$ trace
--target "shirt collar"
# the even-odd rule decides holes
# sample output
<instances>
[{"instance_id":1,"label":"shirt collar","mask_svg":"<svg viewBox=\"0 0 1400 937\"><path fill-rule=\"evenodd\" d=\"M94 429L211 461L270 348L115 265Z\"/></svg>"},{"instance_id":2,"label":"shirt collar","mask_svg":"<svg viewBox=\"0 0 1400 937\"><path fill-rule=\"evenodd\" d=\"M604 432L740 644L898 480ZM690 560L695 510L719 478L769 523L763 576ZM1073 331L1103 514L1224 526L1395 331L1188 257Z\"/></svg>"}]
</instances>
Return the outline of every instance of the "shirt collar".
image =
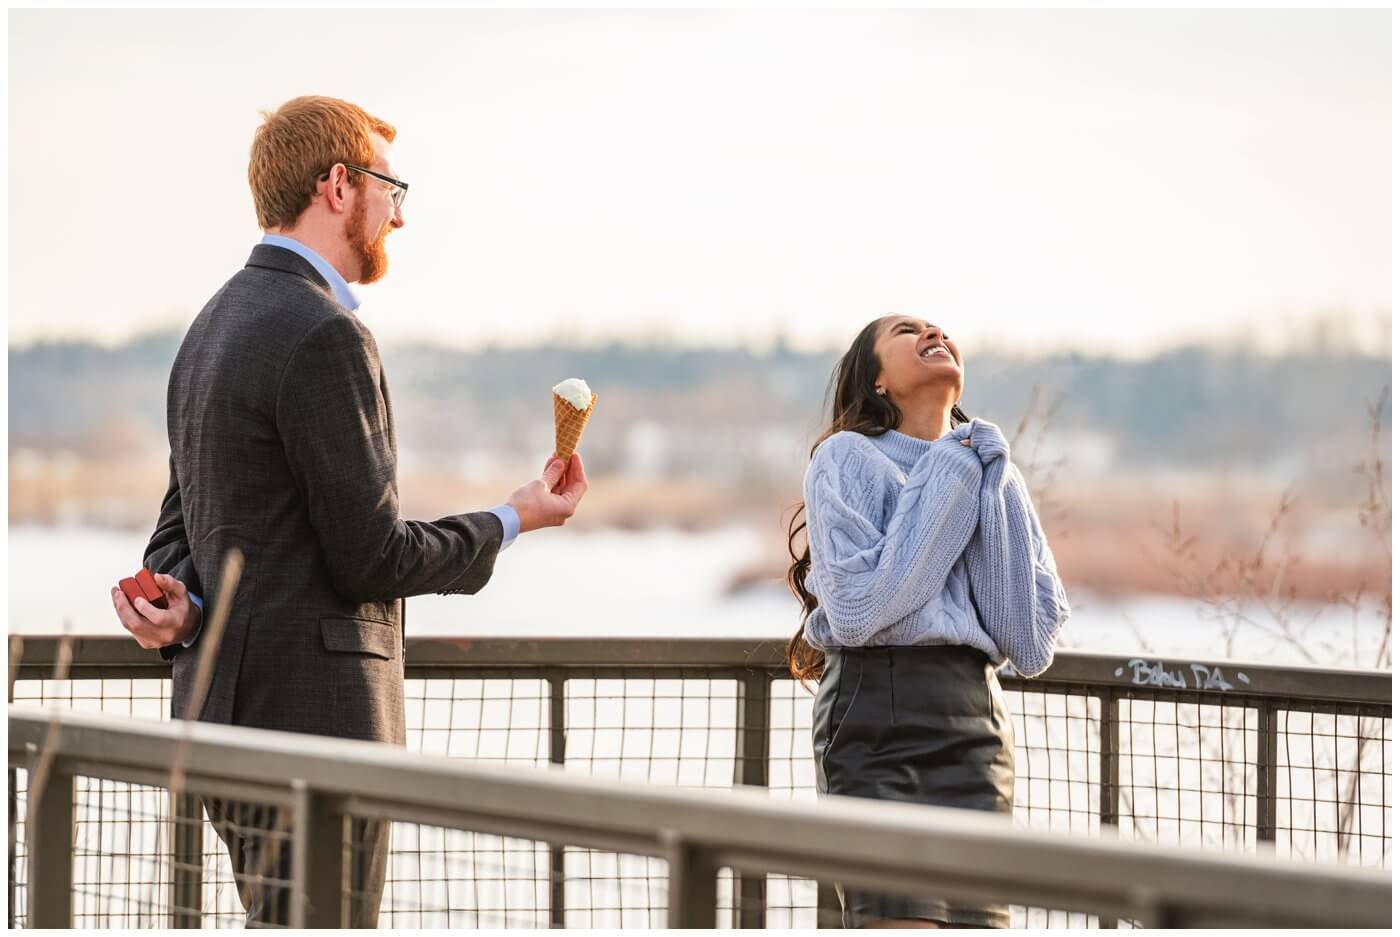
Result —
<instances>
[{"instance_id":1,"label":"shirt collar","mask_svg":"<svg viewBox=\"0 0 1400 937\"><path fill-rule=\"evenodd\" d=\"M315 250L301 242L284 235L266 234L259 243L285 249L297 254L311 264L330 286L338 302L348 310L355 311L361 303L345 279Z\"/></svg>"}]
</instances>

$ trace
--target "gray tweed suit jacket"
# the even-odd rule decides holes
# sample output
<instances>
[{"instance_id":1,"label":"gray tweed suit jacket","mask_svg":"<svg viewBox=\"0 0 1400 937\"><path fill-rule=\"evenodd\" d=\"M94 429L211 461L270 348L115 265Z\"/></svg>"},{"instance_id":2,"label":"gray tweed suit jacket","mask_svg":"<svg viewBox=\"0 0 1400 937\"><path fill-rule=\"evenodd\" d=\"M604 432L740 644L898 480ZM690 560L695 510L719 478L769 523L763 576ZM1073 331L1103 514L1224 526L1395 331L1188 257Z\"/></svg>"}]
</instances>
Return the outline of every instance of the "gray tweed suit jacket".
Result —
<instances>
[{"instance_id":1,"label":"gray tweed suit jacket","mask_svg":"<svg viewBox=\"0 0 1400 937\"><path fill-rule=\"evenodd\" d=\"M337 303L326 281L302 257L281 248L259 244L245 267L219 290L192 323L171 370L167 405L171 477L155 531L145 552L146 567L175 576L204 598L207 616L219 597L221 566L230 547L246 556L204 706L199 714L189 713L196 666L209 626L191 647L169 646L160 652L173 661L173 713L207 721L401 744L405 741L403 597L428 593L475 593L489 580L504 535L499 518L488 512L454 515L429 523L399 518L393 414L375 341L363 323Z\"/></svg>"}]
</instances>

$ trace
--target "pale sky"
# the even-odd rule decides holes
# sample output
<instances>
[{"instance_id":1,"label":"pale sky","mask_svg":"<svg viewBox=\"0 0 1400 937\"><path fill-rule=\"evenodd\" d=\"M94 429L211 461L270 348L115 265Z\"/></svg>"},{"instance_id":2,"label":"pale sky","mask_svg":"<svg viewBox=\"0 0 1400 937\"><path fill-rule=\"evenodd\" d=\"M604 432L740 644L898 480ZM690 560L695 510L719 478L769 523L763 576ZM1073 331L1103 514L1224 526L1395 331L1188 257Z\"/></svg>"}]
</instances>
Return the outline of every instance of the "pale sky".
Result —
<instances>
[{"instance_id":1,"label":"pale sky","mask_svg":"<svg viewBox=\"0 0 1400 937\"><path fill-rule=\"evenodd\" d=\"M897 311L935 320L963 343L1139 354L1189 338L1274 330L1317 308L1343 308L1371 321L1390 310L1390 11L995 11L803 12L175 11L9 12L9 336L12 344L47 335L119 340L144 329L187 322L245 259L259 235L246 182L246 154L261 111L308 92L349 98L399 128L391 163L410 187L404 229L390 236L387 279L361 290L361 315L383 343L419 338L451 344L662 335L709 344L766 343L781 330L805 348L845 343L869 317Z\"/></svg>"}]
</instances>

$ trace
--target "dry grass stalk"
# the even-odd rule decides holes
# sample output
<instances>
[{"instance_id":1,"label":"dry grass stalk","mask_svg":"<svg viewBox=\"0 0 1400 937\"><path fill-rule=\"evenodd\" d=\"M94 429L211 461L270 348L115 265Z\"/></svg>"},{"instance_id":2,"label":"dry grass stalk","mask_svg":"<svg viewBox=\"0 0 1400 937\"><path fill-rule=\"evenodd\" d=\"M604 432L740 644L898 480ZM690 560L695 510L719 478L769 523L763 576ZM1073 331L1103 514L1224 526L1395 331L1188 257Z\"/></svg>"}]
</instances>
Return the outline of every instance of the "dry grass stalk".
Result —
<instances>
[{"instance_id":1,"label":"dry grass stalk","mask_svg":"<svg viewBox=\"0 0 1400 937\"><path fill-rule=\"evenodd\" d=\"M234 547L226 556L212 615L200 638L201 645L189 710L181 740L172 762L169 788L172 796L177 797L183 792L185 777L185 764L188 754L190 732L202 709L212 676L214 664L231 609L232 600L244 566L244 555Z\"/></svg>"},{"instance_id":2,"label":"dry grass stalk","mask_svg":"<svg viewBox=\"0 0 1400 937\"><path fill-rule=\"evenodd\" d=\"M1049 536L1056 537L1050 531L1067 517L1068 509L1055 498L1055 481L1068 460L1063 456L1050 460L1044 460L1041 454L1044 443L1065 400L1065 393L1049 395L1041 383L1032 387L1031 396L1008 441L1013 457L1025 480L1038 515ZM1022 440L1028 438L1028 447L1023 447Z\"/></svg>"},{"instance_id":3,"label":"dry grass stalk","mask_svg":"<svg viewBox=\"0 0 1400 937\"><path fill-rule=\"evenodd\" d=\"M1358 520L1361 527L1373 534L1375 541L1386 557L1386 568L1391 566L1391 498L1388 469L1381 437L1384 424L1382 414L1389 397L1389 387L1382 389L1375 403L1366 402L1370 424L1369 450L1353 469L1366 480L1366 496L1358 508ZM1339 852L1349 851L1359 808L1363 761L1373 739L1382 732L1381 720L1359 719L1357 751L1353 768L1349 771L1348 790L1342 802L1338 825L1337 842ZM1380 612L1384 622L1382 636L1375 653L1373 666L1380 669L1390 668L1393 628L1392 588L1387 583ZM1353 615L1353 648L1358 663L1362 653L1359 640L1361 605L1359 588L1356 594L1339 600L1351 608Z\"/></svg>"},{"instance_id":4,"label":"dry grass stalk","mask_svg":"<svg viewBox=\"0 0 1400 937\"><path fill-rule=\"evenodd\" d=\"M40 834L39 807L45 792L58 744L61 728L59 717L60 710L55 703L52 717L30 773L28 786L29 796L27 811L27 836L37 838ZM57 682L67 680L71 671L72 653L72 636L68 633L69 623L65 621L64 632L59 645L52 679Z\"/></svg>"}]
</instances>

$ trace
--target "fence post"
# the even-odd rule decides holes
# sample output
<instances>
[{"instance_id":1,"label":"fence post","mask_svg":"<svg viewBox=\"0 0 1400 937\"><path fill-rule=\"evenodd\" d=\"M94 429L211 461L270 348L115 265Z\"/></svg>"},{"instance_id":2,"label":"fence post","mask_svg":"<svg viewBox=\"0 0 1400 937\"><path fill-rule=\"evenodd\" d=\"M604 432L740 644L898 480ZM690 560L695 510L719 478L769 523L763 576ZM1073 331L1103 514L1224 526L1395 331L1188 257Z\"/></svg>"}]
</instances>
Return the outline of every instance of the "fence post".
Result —
<instances>
[{"instance_id":1,"label":"fence post","mask_svg":"<svg viewBox=\"0 0 1400 937\"><path fill-rule=\"evenodd\" d=\"M817 918L817 926L821 929L837 929L843 927L843 914L840 898L836 891L834 884L826 882L818 882Z\"/></svg>"},{"instance_id":2,"label":"fence post","mask_svg":"<svg viewBox=\"0 0 1400 937\"><path fill-rule=\"evenodd\" d=\"M38 787L31 787L28 796L26 831L29 860L28 909L30 927L64 929L72 928L72 890L75 778L56 758L43 774ZM30 771L29 779L32 785L41 772Z\"/></svg>"},{"instance_id":3,"label":"fence post","mask_svg":"<svg viewBox=\"0 0 1400 937\"><path fill-rule=\"evenodd\" d=\"M202 874L204 827L201 801L198 796L187 792L172 793L170 807L173 826L172 839L171 892L170 904L173 929L200 928L202 924Z\"/></svg>"},{"instance_id":4,"label":"fence post","mask_svg":"<svg viewBox=\"0 0 1400 937\"><path fill-rule=\"evenodd\" d=\"M549 759L551 764L564 765L566 750L565 702L566 672L559 668L550 668L546 674L550 704L549 725ZM551 928L564 928L566 913L564 848L552 842L549 846L550 860L550 878L549 911Z\"/></svg>"},{"instance_id":5,"label":"fence post","mask_svg":"<svg viewBox=\"0 0 1400 937\"><path fill-rule=\"evenodd\" d=\"M1101 835L1118 834L1118 807L1120 788L1120 717L1118 700L1111 690L1098 694L1100 705L1100 811ZM1096 914L1097 927L1102 928L1118 928L1117 915Z\"/></svg>"},{"instance_id":6,"label":"fence post","mask_svg":"<svg viewBox=\"0 0 1400 937\"><path fill-rule=\"evenodd\" d=\"M767 787L769 782L770 723L771 715L771 678L767 671L750 669L738 683L740 697L737 709L737 742L738 758L735 765L734 780L736 784ZM736 877L735 926L744 929L763 929L766 922L766 876L745 875Z\"/></svg>"},{"instance_id":7,"label":"fence post","mask_svg":"<svg viewBox=\"0 0 1400 937\"><path fill-rule=\"evenodd\" d=\"M668 863L668 929L714 929L716 924L717 904L717 867L710 852L698 844L683 839L670 830L663 830L661 834Z\"/></svg>"},{"instance_id":8,"label":"fence post","mask_svg":"<svg viewBox=\"0 0 1400 937\"><path fill-rule=\"evenodd\" d=\"M293 884L290 926L294 928L338 928L348 925L342 912L344 871L344 818L333 797L311 791L303 780L293 780L292 841Z\"/></svg>"},{"instance_id":9,"label":"fence post","mask_svg":"<svg viewBox=\"0 0 1400 937\"><path fill-rule=\"evenodd\" d=\"M1266 852L1275 844L1277 831L1277 752L1279 725L1279 713L1276 703L1271 700L1265 700L1258 705L1257 728L1258 735L1256 808L1257 830L1257 850Z\"/></svg>"}]
</instances>

